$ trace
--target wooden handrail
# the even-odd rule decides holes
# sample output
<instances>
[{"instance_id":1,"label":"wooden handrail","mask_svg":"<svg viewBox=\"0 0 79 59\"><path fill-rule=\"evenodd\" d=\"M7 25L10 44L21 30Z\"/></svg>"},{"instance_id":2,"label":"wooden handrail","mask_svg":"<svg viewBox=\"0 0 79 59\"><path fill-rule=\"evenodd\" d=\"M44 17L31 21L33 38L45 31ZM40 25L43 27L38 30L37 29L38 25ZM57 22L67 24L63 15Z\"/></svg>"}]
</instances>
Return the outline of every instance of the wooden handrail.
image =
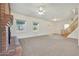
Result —
<instances>
[{"instance_id":1,"label":"wooden handrail","mask_svg":"<svg viewBox=\"0 0 79 59\"><path fill-rule=\"evenodd\" d=\"M78 26L78 16L70 23L69 27L62 31L62 35L65 37L66 37L74 31Z\"/></svg>"}]
</instances>

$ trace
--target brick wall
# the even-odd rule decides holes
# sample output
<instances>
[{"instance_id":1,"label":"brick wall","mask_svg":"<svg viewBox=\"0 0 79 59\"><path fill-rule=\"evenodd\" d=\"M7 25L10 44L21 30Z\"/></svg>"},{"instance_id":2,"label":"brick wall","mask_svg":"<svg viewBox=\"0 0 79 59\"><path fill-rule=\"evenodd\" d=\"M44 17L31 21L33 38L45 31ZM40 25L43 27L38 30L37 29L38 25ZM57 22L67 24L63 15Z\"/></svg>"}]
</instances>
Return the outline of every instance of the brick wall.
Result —
<instances>
[{"instance_id":1,"label":"brick wall","mask_svg":"<svg viewBox=\"0 0 79 59\"><path fill-rule=\"evenodd\" d=\"M5 26L7 26L7 24L10 19L10 15L9 4L7 3L0 3L0 34L1 32L0 37L0 52L5 51L6 51L6 30Z\"/></svg>"},{"instance_id":2,"label":"brick wall","mask_svg":"<svg viewBox=\"0 0 79 59\"><path fill-rule=\"evenodd\" d=\"M13 16L11 15L10 14L10 4L6 3L0 3L0 57L2 55L3 56L7 56L20 55L22 54L22 49L20 45L21 44L16 44L20 42L16 41L16 39L14 42L14 38L11 39L11 43L8 49L6 51L7 45L6 44L7 40L6 42L7 38L6 40L6 30L5 26L7 26L7 23L10 22L10 24L13 20Z\"/></svg>"}]
</instances>

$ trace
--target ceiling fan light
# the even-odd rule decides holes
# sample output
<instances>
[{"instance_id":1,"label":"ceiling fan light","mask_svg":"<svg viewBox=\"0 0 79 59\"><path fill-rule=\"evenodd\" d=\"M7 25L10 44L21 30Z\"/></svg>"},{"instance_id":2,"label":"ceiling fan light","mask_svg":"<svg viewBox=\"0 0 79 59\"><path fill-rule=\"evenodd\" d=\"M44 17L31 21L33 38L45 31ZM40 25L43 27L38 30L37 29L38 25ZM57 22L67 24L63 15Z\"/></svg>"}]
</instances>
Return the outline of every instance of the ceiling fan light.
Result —
<instances>
[{"instance_id":1,"label":"ceiling fan light","mask_svg":"<svg viewBox=\"0 0 79 59\"><path fill-rule=\"evenodd\" d=\"M43 10L42 6L41 8L40 6L39 10Z\"/></svg>"},{"instance_id":2,"label":"ceiling fan light","mask_svg":"<svg viewBox=\"0 0 79 59\"><path fill-rule=\"evenodd\" d=\"M39 15L43 15L45 13L41 12L38 12Z\"/></svg>"},{"instance_id":3,"label":"ceiling fan light","mask_svg":"<svg viewBox=\"0 0 79 59\"><path fill-rule=\"evenodd\" d=\"M44 15L45 10L41 7L40 7L38 11L37 11L39 15Z\"/></svg>"}]
</instances>

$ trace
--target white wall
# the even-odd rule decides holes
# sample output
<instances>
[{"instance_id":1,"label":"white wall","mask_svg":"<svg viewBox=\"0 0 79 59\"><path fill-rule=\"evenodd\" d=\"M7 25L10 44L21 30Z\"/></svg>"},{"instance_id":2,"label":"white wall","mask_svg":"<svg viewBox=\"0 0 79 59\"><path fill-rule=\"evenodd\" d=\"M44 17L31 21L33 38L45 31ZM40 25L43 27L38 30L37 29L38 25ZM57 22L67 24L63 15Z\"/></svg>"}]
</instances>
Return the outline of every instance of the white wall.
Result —
<instances>
[{"instance_id":1,"label":"white wall","mask_svg":"<svg viewBox=\"0 0 79 59\"><path fill-rule=\"evenodd\" d=\"M36 36L41 35L49 35L47 34L52 33L52 29L53 25L52 26L51 22L46 21L42 19L39 19L26 16L20 14L12 13L14 17L14 19L13 24L11 28L11 32L12 34L10 35L15 36L17 36L19 38L24 38ZM25 20L26 23L24 27L24 30L22 31L17 30L16 21L18 19L22 20L20 19ZM32 23L34 22L38 22L39 24L39 31L37 32L33 32Z\"/></svg>"},{"instance_id":2,"label":"white wall","mask_svg":"<svg viewBox=\"0 0 79 59\"><path fill-rule=\"evenodd\" d=\"M12 36L17 36L19 38L24 38L36 36L43 35L47 35L51 34L56 33L60 34L62 29L63 29L64 25L64 24L70 22L67 20L59 21L53 22L55 21L49 21L37 18L27 16L20 14L16 13L12 13L14 17L13 26L11 27L11 31L12 35L11 33ZM17 30L16 21L17 19L24 20L25 20L26 24L25 23L24 30L23 31L19 31ZM32 23L34 22L39 22L39 31L37 32L33 32Z\"/></svg>"}]
</instances>

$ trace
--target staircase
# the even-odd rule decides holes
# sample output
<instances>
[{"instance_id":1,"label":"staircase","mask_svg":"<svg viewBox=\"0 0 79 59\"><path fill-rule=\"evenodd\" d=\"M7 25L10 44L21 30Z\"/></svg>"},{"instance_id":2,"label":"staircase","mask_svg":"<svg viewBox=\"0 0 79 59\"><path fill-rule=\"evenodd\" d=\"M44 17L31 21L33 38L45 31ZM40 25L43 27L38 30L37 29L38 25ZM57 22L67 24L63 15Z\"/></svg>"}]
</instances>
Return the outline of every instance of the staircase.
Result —
<instances>
[{"instance_id":1,"label":"staircase","mask_svg":"<svg viewBox=\"0 0 79 59\"><path fill-rule=\"evenodd\" d=\"M65 37L69 37L67 36L70 35L78 26L78 16L76 15L70 24L68 28L67 28L61 32L61 35Z\"/></svg>"}]
</instances>

